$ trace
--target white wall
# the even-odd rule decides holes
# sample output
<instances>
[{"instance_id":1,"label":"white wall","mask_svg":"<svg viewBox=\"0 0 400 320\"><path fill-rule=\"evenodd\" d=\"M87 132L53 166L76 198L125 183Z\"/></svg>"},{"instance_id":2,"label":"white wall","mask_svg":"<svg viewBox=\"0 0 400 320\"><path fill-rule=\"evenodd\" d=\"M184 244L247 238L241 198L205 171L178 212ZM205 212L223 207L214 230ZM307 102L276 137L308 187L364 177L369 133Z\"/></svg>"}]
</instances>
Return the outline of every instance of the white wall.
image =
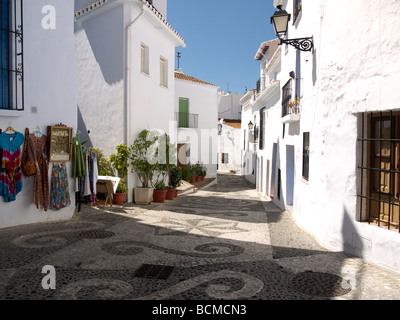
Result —
<instances>
[{"instance_id":1,"label":"white wall","mask_svg":"<svg viewBox=\"0 0 400 320\"><path fill-rule=\"evenodd\" d=\"M400 92L396 89L400 79L400 40L399 36L400 24L396 14L399 10L398 1L388 0L377 2L351 1L340 0L333 3L329 1L321 1L318 6L303 1L302 18L290 31L290 38L314 36L315 53L302 53L301 58L304 95L300 133L310 131L310 178L308 183L303 182L297 172L294 216L299 224L314 234L321 243L336 250L343 250L396 270L400 270L400 234L368 225L356 221L357 205L356 189L357 168L356 154L357 146L357 112L399 109ZM282 53L282 60L287 69L283 70L284 74L294 68L294 50L289 47L288 54ZM286 11L291 11L290 1ZM300 155L296 151L296 158Z\"/></svg>"},{"instance_id":2,"label":"white wall","mask_svg":"<svg viewBox=\"0 0 400 320\"><path fill-rule=\"evenodd\" d=\"M124 142L124 72L123 68L124 56L124 33L123 6L121 5L83 22L76 23L75 40L78 59L78 106L84 125L81 131L85 129L90 130L88 146L100 147L108 156L116 151L116 146Z\"/></svg>"},{"instance_id":3,"label":"white wall","mask_svg":"<svg viewBox=\"0 0 400 320\"><path fill-rule=\"evenodd\" d=\"M218 109L218 117L224 119L240 120L241 118L241 108L240 99L244 96L237 94L222 94L220 91L220 97Z\"/></svg>"},{"instance_id":4,"label":"white wall","mask_svg":"<svg viewBox=\"0 0 400 320\"><path fill-rule=\"evenodd\" d=\"M243 147L243 142L241 133L241 129L232 127L226 124L222 124L222 128L221 135L218 135L218 155L219 153L218 162L218 170L221 171L226 172L231 170L235 170L237 174L242 174L242 168L241 151ZM229 156L228 163L222 163L222 153L227 153Z\"/></svg>"},{"instance_id":5,"label":"white wall","mask_svg":"<svg viewBox=\"0 0 400 320\"><path fill-rule=\"evenodd\" d=\"M24 1L24 63L25 109L16 116L9 116L16 114L9 111L0 111L0 127L4 130L11 124L14 128L23 133L26 127L34 127L39 126L41 131L46 133L47 127L61 122L66 125L74 128L74 135L77 127L76 74L76 65L74 44L73 23L74 3L69 1L46 0ZM72 205L59 211L37 209L33 203L34 183L34 177L27 178L23 177L23 189L14 202L6 204L0 196L0 228L45 221L49 221L72 218L75 208L74 184L71 175L72 169L69 163L67 168L69 176L69 188ZM42 8L46 5L54 5L56 16L56 29L50 29L46 30L42 28L42 20L45 16L42 12ZM52 166L50 163L49 182ZM36 107L38 112L34 112L32 107Z\"/></svg>"},{"instance_id":6,"label":"white wall","mask_svg":"<svg viewBox=\"0 0 400 320\"><path fill-rule=\"evenodd\" d=\"M218 87L207 85L194 83L179 79L175 79L175 112L179 112L179 98L189 98L189 113L198 114L198 129L190 129L182 128L178 129L178 143L190 142L193 146L198 145L198 149L197 156L195 149L191 146L191 163L195 164L199 161L203 163L207 168L207 177L217 177L218 128L217 127L218 123Z\"/></svg>"}]
</instances>

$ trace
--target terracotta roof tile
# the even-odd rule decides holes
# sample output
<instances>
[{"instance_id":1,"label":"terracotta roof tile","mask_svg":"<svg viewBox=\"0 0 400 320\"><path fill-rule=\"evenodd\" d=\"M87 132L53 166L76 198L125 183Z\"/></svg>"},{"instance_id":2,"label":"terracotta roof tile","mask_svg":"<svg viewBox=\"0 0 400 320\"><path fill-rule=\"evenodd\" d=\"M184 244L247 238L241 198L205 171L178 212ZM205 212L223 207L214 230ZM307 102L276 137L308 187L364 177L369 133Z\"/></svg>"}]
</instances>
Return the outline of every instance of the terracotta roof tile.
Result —
<instances>
[{"instance_id":1,"label":"terracotta roof tile","mask_svg":"<svg viewBox=\"0 0 400 320\"><path fill-rule=\"evenodd\" d=\"M240 129L241 127L241 120L234 120L225 119L223 120L223 124L224 124L228 126L232 127L236 129Z\"/></svg>"},{"instance_id":2,"label":"terracotta roof tile","mask_svg":"<svg viewBox=\"0 0 400 320\"><path fill-rule=\"evenodd\" d=\"M219 87L215 85L198 79L191 76L189 76L181 72L175 72L175 79L178 79L201 84L213 86L217 87Z\"/></svg>"}]
</instances>

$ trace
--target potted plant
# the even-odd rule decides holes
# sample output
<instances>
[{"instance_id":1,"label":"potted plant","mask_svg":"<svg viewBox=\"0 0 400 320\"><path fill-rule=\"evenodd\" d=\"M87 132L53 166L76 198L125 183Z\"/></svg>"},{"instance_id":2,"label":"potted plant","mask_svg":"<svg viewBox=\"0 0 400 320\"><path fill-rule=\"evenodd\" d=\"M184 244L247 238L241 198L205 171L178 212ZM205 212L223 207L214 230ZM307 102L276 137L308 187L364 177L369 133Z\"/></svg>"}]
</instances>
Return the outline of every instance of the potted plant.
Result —
<instances>
[{"instance_id":1,"label":"potted plant","mask_svg":"<svg viewBox=\"0 0 400 320\"><path fill-rule=\"evenodd\" d=\"M200 163L198 163L194 166L194 170L196 177L196 181L201 181L202 171L202 167Z\"/></svg>"},{"instance_id":2,"label":"potted plant","mask_svg":"<svg viewBox=\"0 0 400 320\"><path fill-rule=\"evenodd\" d=\"M137 174L141 184L141 187L136 187L134 190L134 200L136 204L148 204L152 202L153 198L153 188L151 184L154 172L154 164L149 162L148 155L153 147L157 137L147 130L144 130L139 133L138 137L131 146L129 155L131 168L132 172Z\"/></svg>"},{"instance_id":3,"label":"potted plant","mask_svg":"<svg viewBox=\"0 0 400 320\"><path fill-rule=\"evenodd\" d=\"M164 182L162 181L157 181L154 186L153 197L154 202L162 203L164 202L166 198L167 188Z\"/></svg>"},{"instance_id":4,"label":"potted plant","mask_svg":"<svg viewBox=\"0 0 400 320\"><path fill-rule=\"evenodd\" d=\"M129 149L125 144L120 144L122 145L117 146L117 152L110 156L110 160L113 167L117 171L119 179L121 179L117 187L116 191L113 195L113 200L115 204L121 205L125 202L127 193L127 189L125 177L126 177L128 171L128 167Z\"/></svg>"},{"instance_id":5,"label":"potted plant","mask_svg":"<svg viewBox=\"0 0 400 320\"><path fill-rule=\"evenodd\" d=\"M181 184L181 177L182 179L181 170L175 165L170 165L169 172L169 184L166 196L167 201L168 200L173 200L176 196L177 198L177 189Z\"/></svg>"},{"instance_id":6,"label":"potted plant","mask_svg":"<svg viewBox=\"0 0 400 320\"><path fill-rule=\"evenodd\" d=\"M121 205L126 201L126 197L128 190L125 179L121 179L116 189L116 193L113 193L113 200L114 204Z\"/></svg>"},{"instance_id":7,"label":"potted plant","mask_svg":"<svg viewBox=\"0 0 400 320\"><path fill-rule=\"evenodd\" d=\"M194 183L196 181L197 177L197 171L195 165L188 164L189 167L191 171L191 178L190 183Z\"/></svg>"},{"instance_id":8,"label":"potted plant","mask_svg":"<svg viewBox=\"0 0 400 320\"><path fill-rule=\"evenodd\" d=\"M207 168L203 165L201 165L201 178L202 176L201 180L203 181L204 180L207 173Z\"/></svg>"},{"instance_id":9,"label":"potted plant","mask_svg":"<svg viewBox=\"0 0 400 320\"><path fill-rule=\"evenodd\" d=\"M182 180L187 181L185 182L190 182L192 178L192 174L191 169L189 165L186 165L182 167L181 172Z\"/></svg>"}]
</instances>

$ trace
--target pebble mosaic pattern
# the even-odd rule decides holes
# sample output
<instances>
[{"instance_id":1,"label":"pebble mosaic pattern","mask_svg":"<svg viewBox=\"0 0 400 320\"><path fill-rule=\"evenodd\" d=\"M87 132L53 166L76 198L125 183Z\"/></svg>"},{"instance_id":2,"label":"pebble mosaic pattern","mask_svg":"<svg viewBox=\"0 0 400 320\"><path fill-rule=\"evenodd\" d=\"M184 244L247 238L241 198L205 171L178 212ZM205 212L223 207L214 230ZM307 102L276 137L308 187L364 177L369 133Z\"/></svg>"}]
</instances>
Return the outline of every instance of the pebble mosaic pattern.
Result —
<instances>
[{"instance_id":1,"label":"pebble mosaic pattern","mask_svg":"<svg viewBox=\"0 0 400 320\"><path fill-rule=\"evenodd\" d=\"M0 300L63 300L68 299L87 300L235 300L326 299L378 298L385 297L375 290L388 282L391 286L391 295L399 297L400 290L390 280L395 276L369 266L368 272L381 286L374 285L370 278L359 279L359 270L367 271L365 263L358 269L359 261L327 250L318 245L313 238L299 229L288 214L269 202L261 200L254 188L241 177L232 175L218 175L219 183L197 192L160 204L153 203L147 206L129 204L103 208L82 205L82 210L70 221L32 225L4 229L0 229ZM44 290L41 283L45 276L41 271L44 265L55 266L56 288L52 290ZM371 285L365 290L364 284Z\"/></svg>"}]
</instances>

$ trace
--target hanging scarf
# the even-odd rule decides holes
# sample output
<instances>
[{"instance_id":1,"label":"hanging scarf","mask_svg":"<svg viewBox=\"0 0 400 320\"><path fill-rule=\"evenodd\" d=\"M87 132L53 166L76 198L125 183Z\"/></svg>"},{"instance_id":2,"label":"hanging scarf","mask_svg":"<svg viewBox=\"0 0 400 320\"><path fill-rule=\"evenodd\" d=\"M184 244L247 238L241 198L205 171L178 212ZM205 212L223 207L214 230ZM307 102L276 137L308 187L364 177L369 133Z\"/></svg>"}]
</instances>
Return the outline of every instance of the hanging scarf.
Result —
<instances>
[{"instance_id":1,"label":"hanging scarf","mask_svg":"<svg viewBox=\"0 0 400 320\"><path fill-rule=\"evenodd\" d=\"M73 178L82 177L86 175L86 172L84 158L81 143L79 137L74 137L72 141L73 145L72 146L72 176Z\"/></svg>"}]
</instances>

